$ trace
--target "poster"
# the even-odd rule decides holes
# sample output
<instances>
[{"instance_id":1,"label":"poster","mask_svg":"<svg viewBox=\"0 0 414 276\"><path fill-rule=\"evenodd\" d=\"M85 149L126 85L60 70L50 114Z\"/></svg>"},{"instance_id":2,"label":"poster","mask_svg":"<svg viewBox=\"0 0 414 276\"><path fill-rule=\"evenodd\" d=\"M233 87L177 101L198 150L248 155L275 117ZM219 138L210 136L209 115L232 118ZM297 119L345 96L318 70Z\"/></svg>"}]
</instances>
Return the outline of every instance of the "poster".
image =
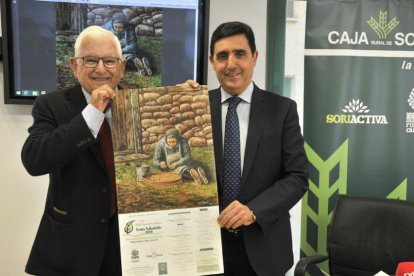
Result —
<instances>
[{"instance_id":1,"label":"poster","mask_svg":"<svg viewBox=\"0 0 414 276\"><path fill-rule=\"evenodd\" d=\"M306 256L318 254L326 255L326 241L328 234L329 224L338 194L407 200L414 200L413 174L414 155L409 153L409 149L414 147L413 125L414 103L414 81L413 77L414 49L414 1L406 0L383 0L375 1L355 0L345 1L323 0L308 0L307 10L305 65L304 133L306 151L311 164L310 187L302 202L302 220L301 253Z\"/></svg>"},{"instance_id":2,"label":"poster","mask_svg":"<svg viewBox=\"0 0 414 276\"><path fill-rule=\"evenodd\" d=\"M216 221L219 214L217 185L215 167L208 91L206 85L195 89L185 90L176 86L120 90L112 105L112 135L115 154L115 162L121 248L121 256L123 275L169 275L190 276L223 273L220 227Z\"/></svg>"}]
</instances>

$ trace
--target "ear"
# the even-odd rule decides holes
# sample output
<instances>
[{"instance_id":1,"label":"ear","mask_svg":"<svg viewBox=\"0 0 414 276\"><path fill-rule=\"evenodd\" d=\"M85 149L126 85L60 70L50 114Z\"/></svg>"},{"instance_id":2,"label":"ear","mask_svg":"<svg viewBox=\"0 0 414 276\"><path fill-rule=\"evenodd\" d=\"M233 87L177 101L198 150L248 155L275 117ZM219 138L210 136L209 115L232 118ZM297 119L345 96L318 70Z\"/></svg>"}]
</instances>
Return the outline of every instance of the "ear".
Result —
<instances>
[{"instance_id":1,"label":"ear","mask_svg":"<svg viewBox=\"0 0 414 276\"><path fill-rule=\"evenodd\" d=\"M213 56L209 56L209 60L214 71L217 70L215 68L214 61L214 57Z\"/></svg>"},{"instance_id":2,"label":"ear","mask_svg":"<svg viewBox=\"0 0 414 276\"><path fill-rule=\"evenodd\" d=\"M125 70L126 66L126 59L123 59L122 57L121 61L121 65L120 63L121 69L120 67L121 73L121 77L125 76L124 75Z\"/></svg>"},{"instance_id":3,"label":"ear","mask_svg":"<svg viewBox=\"0 0 414 276\"><path fill-rule=\"evenodd\" d=\"M71 70L74 76L77 78L77 69L79 65L78 64L77 59L73 58L70 58L69 62L70 64Z\"/></svg>"},{"instance_id":4,"label":"ear","mask_svg":"<svg viewBox=\"0 0 414 276\"><path fill-rule=\"evenodd\" d=\"M256 65L256 64L258 57L258 52L256 49L256 51L253 55L254 64Z\"/></svg>"}]
</instances>

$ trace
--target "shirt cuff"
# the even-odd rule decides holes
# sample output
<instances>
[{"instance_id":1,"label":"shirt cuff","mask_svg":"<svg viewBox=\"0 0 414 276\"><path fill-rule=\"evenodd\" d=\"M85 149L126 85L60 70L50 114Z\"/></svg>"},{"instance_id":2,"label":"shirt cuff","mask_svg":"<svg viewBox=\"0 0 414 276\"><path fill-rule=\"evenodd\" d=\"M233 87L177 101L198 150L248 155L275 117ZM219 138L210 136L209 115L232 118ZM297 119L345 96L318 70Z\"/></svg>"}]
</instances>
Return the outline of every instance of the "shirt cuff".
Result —
<instances>
[{"instance_id":1,"label":"shirt cuff","mask_svg":"<svg viewBox=\"0 0 414 276\"><path fill-rule=\"evenodd\" d=\"M105 114L101 112L92 105L88 104L84 109L82 112L82 115L92 134L95 138L97 138L99 131L104 119L105 119Z\"/></svg>"}]
</instances>

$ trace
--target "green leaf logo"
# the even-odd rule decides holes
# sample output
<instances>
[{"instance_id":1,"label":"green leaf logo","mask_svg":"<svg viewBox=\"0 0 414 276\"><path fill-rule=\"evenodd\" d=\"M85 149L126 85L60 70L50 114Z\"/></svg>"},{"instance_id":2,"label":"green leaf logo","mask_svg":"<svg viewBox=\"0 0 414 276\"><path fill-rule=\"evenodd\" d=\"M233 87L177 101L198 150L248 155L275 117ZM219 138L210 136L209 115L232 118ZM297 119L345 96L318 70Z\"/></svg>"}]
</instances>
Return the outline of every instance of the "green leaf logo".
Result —
<instances>
[{"instance_id":1,"label":"green leaf logo","mask_svg":"<svg viewBox=\"0 0 414 276\"><path fill-rule=\"evenodd\" d=\"M309 182L309 189L302 200L302 215L301 247L302 253L307 256L316 255L326 255L326 248L327 244L326 240L328 228L330 223L335 200L338 194L346 194L347 190L348 160L348 138L342 144L327 160L324 160L305 142L305 151L312 166L313 176L312 180L312 173ZM328 269L324 267L321 269Z\"/></svg>"},{"instance_id":2,"label":"green leaf logo","mask_svg":"<svg viewBox=\"0 0 414 276\"><path fill-rule=\"evenodd\" d=\"M398 22L395 16L391 21L388 22L388 12L386 11L380 11L379 17L378 21L372 17L367 22L374 31L376 32L380 39L386 39L387 35L400 23Z\"/></svg>"},{"instance_id":3,"label":"green leaf logo","mask_svg":"<svg viewBox=\"0 0 414 276\"><path fill-rule=\"evenodd\" d=\"M352 99L352 101L350 101L348 105L346 105L344 109L342 111L345 113L369 113L370 111L371 110L367 109L367 105L366 107L363 102L358 99Z\"/></svg>"},{"instance_id":4,"label":"green leaf logo","mask_svg":"<svg viewBox=\"0 0 414 276\"><path fill-rule=\"evenodd\" d=\"M127 222L124 228L124 232L127 234L131 233L133 230L133 224L134 220L132 221Z\"/></svg>"}]
</instances>

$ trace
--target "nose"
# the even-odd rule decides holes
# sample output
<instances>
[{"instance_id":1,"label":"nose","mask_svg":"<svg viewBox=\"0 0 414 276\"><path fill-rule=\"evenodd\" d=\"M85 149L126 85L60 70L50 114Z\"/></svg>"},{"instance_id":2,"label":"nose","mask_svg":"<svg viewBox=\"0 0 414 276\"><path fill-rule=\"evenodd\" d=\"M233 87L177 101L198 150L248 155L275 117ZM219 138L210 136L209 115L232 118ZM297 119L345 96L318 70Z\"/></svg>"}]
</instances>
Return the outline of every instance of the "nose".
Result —
<instances>
[{"instance_id":1,"label":"nose","mask_svg":"<svg viewBox=\"0 0 414 276\"><path fill-rule=\"evenodd\" d=\"M102 59L99 59L98 63L95 69L95 71L102 72L106 71L106 67L105 67Z\"/></svg>"},{"instance_id":2,"label":"nose","mask_svg":"<svg viewBox=\"0 0 414 276\"><path fill-rule=\"evenodd\" d=\"M232 68L236 66L237 62L237 60L234 54L230 54L227 61L227 66L228 68Z\"/></svg>"}]
</instances>

